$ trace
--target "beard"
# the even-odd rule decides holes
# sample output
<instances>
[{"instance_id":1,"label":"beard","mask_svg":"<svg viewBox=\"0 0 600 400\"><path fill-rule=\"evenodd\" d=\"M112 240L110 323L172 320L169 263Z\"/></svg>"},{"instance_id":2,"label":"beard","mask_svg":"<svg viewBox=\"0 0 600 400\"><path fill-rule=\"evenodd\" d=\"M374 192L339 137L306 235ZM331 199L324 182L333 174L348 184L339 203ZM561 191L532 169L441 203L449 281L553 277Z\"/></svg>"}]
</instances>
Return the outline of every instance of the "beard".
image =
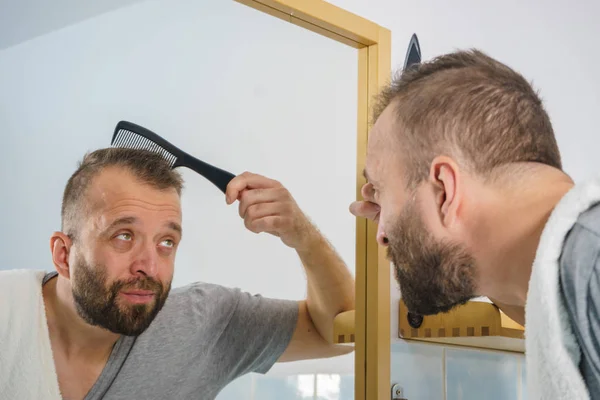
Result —
<instances>
[{"instance_id":1,"label":"beard","mask_svg":"<svg viewBox=\"0 0 600 400\"><path fill-rule=\"evenodd\" d=\"M463 246L445 241L436 240L426 227L422 219L417 213L414 200L406 206L400 216L391 224L391 229L388 233L388 256L394 264L395 276L400 286L401 296L410 312L422 315L431 315L446 312L458 305L464 304L476 296L476 274L475 261Z\"/></svg>"},{"instance_id":2,"label":"beard","mask_svg":"<svg viewBox=\"0 0 600 400\"><path fill-rule=\"evenodd\" d=\"M137 336L146 330L162 308L168 296L170 288L170 282L165 286L151 277L135 278L124 281L116 281L109 285L107 283L107 271L105 266L100 265L92 266L82 257L77 256L77 268L72 280L72 292L77 312L81 318L91 325L99 326L114 333L129 336ZM154 294L154 300L147 304L128 304L122 301L119 305L119 293L125 289L151 290Z\"/></svg>"}]
</instances>

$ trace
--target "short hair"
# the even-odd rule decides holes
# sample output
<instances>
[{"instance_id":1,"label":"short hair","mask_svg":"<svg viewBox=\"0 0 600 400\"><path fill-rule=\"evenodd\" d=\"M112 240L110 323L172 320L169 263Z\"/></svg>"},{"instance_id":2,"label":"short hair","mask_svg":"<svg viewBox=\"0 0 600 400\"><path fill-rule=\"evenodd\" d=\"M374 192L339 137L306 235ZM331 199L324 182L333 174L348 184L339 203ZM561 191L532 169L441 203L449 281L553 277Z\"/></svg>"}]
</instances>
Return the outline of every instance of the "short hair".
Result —
<instances>
[{"instance_id":1,"label":"short hair","mask_svg":"<svg viewBox=\"0 0 600 400\"><path fill-rule=\"evenodd\" d=\"M76 170L69 179L64 190L61 211L61 223L63 232L73 239L77 236L78 226L88 202L86 194L88 188L93 179L101 172L108 167L118 167L126 169L142 182L160 190L174 188L180 196L183 188L183 179L179 173L171 168L170 164L159 154L151 151L145 150L118 148L103 148L86 154L79 163Z\"/></svg>"},{"instance_id":2,"label":"short hair","mask_svg":"<svg viewBox=\"0 0 600 400\"><path fill-rule=\"evenodd\" d=\"M476 49L450 53L399 72L376 98L373 116L375 120L391 103L394 108L395 120L406 169L407 185L413 187L428 176L431 163L435 157L442 154L456 158L465 168L484 177L492 176L497 168L520 162L533 162L545 164L562 170L561 159L551 122L538 94L523 76L507 66Z\"/></svg>"}]
</instances>

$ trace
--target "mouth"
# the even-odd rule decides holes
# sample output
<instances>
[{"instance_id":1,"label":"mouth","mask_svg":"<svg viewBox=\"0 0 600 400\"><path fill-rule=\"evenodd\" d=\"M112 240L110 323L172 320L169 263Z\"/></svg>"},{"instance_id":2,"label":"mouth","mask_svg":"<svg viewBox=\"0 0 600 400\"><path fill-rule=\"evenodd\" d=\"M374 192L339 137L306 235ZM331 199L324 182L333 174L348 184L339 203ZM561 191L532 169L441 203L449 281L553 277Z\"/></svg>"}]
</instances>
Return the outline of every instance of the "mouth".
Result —
<instances>
[{"instance_id":1,"label":"mouth","mask_svg":"<svg viewBox=\"0 0 600 400\"><path fill-rule=\"evenodd\" d=\"M130 290L121 292L122 296L131 303L138 304L146 304L152 301L155 297L155 293L151 291L145 290Z\"/></svg>"}]
</instances>

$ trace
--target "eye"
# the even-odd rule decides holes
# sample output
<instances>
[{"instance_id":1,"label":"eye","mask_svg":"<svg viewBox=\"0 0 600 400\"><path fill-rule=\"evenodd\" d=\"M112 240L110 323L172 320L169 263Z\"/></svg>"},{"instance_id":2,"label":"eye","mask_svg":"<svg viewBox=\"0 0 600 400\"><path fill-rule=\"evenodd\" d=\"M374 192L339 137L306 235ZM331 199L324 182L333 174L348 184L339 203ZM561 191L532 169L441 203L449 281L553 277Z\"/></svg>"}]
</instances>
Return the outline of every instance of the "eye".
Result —
<instances>
[{"instance_id":1,"label":"eye","mask_svg":"<svg viewBox=\"0 0 600 400\"><path fill-rule=\"evenodd\" d=\"M174 241L170 239L166 239L161 242L161 246L167 247L169 248L173 248L175 246L175 242Z\"/></svg>"},{"instance_id":2,"label":"eye","mask_svg":"<svg viewBox=\"0 0 600 400\"><path fill-rule=\"evenodd\" d=\"M116 238L121 239L126 241L130 241L132 239L132 235L129 233L122 233L118 235L117 234Z\"/></svg>"}]
</instances>

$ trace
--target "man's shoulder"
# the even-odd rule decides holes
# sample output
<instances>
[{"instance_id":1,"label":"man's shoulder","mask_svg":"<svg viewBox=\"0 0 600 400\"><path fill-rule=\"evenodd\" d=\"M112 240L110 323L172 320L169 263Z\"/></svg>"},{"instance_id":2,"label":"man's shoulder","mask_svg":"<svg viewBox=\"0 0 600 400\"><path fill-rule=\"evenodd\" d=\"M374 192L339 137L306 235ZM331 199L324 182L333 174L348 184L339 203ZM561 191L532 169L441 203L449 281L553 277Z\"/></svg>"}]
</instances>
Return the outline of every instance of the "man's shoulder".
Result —
<instances>
[{"instance_id":1,"label":"man's shoulder","mask_svg":"<svg viewBox=\"0 0 600 400\"><path fill-rule=\"evenodd\" d=\"M594 235L598 238L600 238L600 202L594 204L588 209L579 215L575 225L585 230L585 232L581 232L591 235Z\"/></svg>"},{"instance_id":2,"label":"man's shoulder","mask_svg":"<svg viewBox=\"0 0 600 400\"><path fill-rule=\"evenodd\" d=\"M241 316L247 314L248 318L255 316L257 317L263 313L285 313L290 310L297 311L297 301L269 298L259 294L253 294L236 287L229 287L213 283L201 282L193 282L172 289L161 313L165 317L169 315L179 318L188 318L192 315L201 316L205 319L224 322L230 318L233 312L237 312Z\"/></svg>"},{"instance_id":3,"label":"man's shoulder","mask_svg":"<svg viewBox=\"0 0 600 400\"><path fill-rule=\"evenodd\" d=\"M596 263L600 250L600 202L581 213L567 234L564 241L560 259L561 270L561 274L563 281L563 285L571 285L574 293L581 293L579 289L584 285L596 267Z\"/></svg>"},{"instance_id":4,"label":"man's shoulder","mask_svg":"<svg viewBox=\"0 0 600 400\"><path fill-rule=\"evenodd\" d=\"M285 311L296 306L296 301L271 298L266 297L261 294L253 294L236 287L230 287L218 284L199 281L183 285L172 289L165 304L165 308L169 310L177 309L179 314L181 310L187 309L196 313L200 312L207 316L211 315L220 318L238 310L245 313L264 312L275 312L279 310Z\"/></svg>"},{"instance_id":5,"label":"man's shoulder","mask_svg":"<svg viewBox=\"0 0 600 400\"><path fill-rule=\"evenodd\" d=\"M596 204L579 215L565 239L560 260L560 288L573 331L582 350L582 371L587 384L596 387L600 384L600 374L592 371L600 371L600 350L597 337L600 330L598 308L600 301L600 205Z\"/></svg>"},{"instance_id":6,"label":"man's shoulder","mask_svg":"<svg viewBox=\"0 0 600 400\"><path fill-rule=\"evenodd\" d=\"M600 204L596 204L580 214L565 237L559 261L560 285L568 311L578 319L586 317L590 296L595 297L600 295L595 290L590 290L590 286L600 274L599 268L600 246Z\"/></svg>"},{"instance_id":7,"label":"man's shoulder","mask_svg":"<svg viewBox=\"0 0 600 400\"><path fill-rule=\"evenodd\" d=\"M213 283L201 282L193 282L172 289L163 307L150 327L146 336L155 334L159 336L172 331L174 329L180 332L187 330L196 337L221 332L229 326L233 318L250 323L254 323L258 320L265 321L274 316L279 318L296 311L295 302L266 298L259 294L251 294L236 287L229 287Z\"/></svg>"},{"instance_id":8,"label":"man's shoulder","mask_svg":"<svg viewBox=\"0 0 600 400\"><path fill-rule=\"evenodd\" d=\"M195 336L210 335L211 331L222 329L227 323L237 306L239 289L230 288L220 285L202 282L195 282L172 288L164 305L157 315L144 337L163 337L170 334L175 330L180 334L186 334Z\"/></svg>"},{"instance_id":9,"label":"man's shoulder","mask_svg":"<svg viewBox=\"0 0 600 400\"><path fill-rule=\"evenodd\" d=\"M229 287L213 283L198 281L179 286L171 289L167 302L165 306L169 303L173 303L179 306L183 304L198 306L205 308L213 308L222 309L223 306L228 304L233 305L238 301L242 291L238 288Z\"/></svg>"},{"instance_id":10,"label":"man's shoulder","mask_svg":"<svg viewBox=\"0 0 600 400\"><path fill-rule=\"evenodd\" d=\"M590 266L592 261L595 261L596 256L600 251L600 203L596 203L580 214L567 234L564 241L561 263L567 262L572 264L578 261L583 261L586 265Z\"/></svg>"},{"instance_id":11,"label":"man's shoulder","mask_svg":"<svg viewBox=\"0 0 600 400\"><path fill-rule=\"evenodd\" d=\"M568 311L576 325L587 323L589 306L594 305L600 298L600 292L596 286L600 277L600 204L595 204L579 215L565 238L559 261L559 271L561 291Z\"/></svg>"}]
</instances>

